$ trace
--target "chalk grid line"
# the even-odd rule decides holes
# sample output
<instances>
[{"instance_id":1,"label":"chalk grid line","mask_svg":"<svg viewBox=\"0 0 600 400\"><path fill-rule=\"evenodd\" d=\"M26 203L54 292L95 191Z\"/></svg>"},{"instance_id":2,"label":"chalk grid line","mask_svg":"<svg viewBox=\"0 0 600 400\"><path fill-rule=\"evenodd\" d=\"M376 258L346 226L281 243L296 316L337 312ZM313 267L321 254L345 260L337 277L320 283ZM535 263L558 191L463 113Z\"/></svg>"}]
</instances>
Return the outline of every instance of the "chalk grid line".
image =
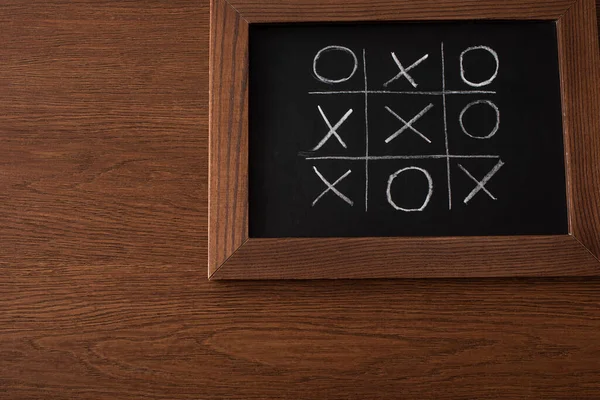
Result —
<instances>
[{"instance_id":1,"label":"chalk grid line","mask_svg":"<svg viewBox=\"0 0 600 400\"><path fill-rule=\"evenodd\" d=\"M398 160L407 160L440 159L444 159L448 158L453 159L496 159L501 157L497 155L448 155L444 154L420 155L400 155L394 156L390 155L382 156L375 156L371 155L367 156L313 156L300 153L302 154L298 154L308 160L337 160L360 161Z\"/></svg>"},{"instance_id":2,"label":"chalk grid line","mask_svg":"<svg viewBox=\"0 0 600 400\"><path fill-rule=\"evenodd\" d=\"M446 91L445 86L445 67L444 50L443 41L441 44L441 55L442 77L442 91L443 113L444 133L446 156L447 177L448 205L450 211L452 207L452 202L450 168L449 145L447 123Z\"/></svg>"},{"instance_id":3,"label":"chalk grid line","mask_svg":"<svg viewBox=\"0 0 600 400\"><path fill-rule=\"evenodd\" d=\"M448 208L452 208L451 174L450 165L450 159L500 159L499 155L450 155L447 120L447 116L446 95L453 95L490 94L496 94L496 91L486 90L446 90L444 44L442 41L440 48L441 53L442 87L442 91L405 91L383 90L368 90L368 84L366 58L366 49L362 49L364 85L364 90L322 91L309 91L308 95L329 95L352 94L363 94L365 106L365 156L312 156L303 151L298 154L308 160L332 160L365 161L365 213L368 209L368 189L369 174L368 170L370 161L387 160L412 160L435 159L445 159L447 172ZM369 154L368 97L375 94L390 94L407 95L438 96L442 96L445 150L445 154L423 155L373 156ZM410 67L404 70L408 71ZM417 62L424 61L422 59Z\"/></svg>"},{"instance_id":4,"label":"chalk grid line","mask_svg":"<svg viewBox=\"0 0 600 400\"><path fill-rule=\"evenodd\" d=\"M439 96L443 94L461 95L480 94L496 94L496 91L476 90L459 90L437 91L402 91L380 90L368 90L366 94L388 94L411 95L426 95ZM308 94L313 95L328 95L351 94L362 94L366 92L363 90L349 90L347 91L309 91Z\"/></svg>"},{"instance_id":5,"label":"chalk grid line","mask_svg":"<svg viewBox=\"0 0 600 400\"><path fill-rule=\"evenodd\" d=\"M363 62L364 84L365 110L365 213L368 209L368 183L369 177L368 173L369 159L369 143L368 120L368 83L367 78L366 55L366 51L364 48L362 53L363 57Z\"/></svg>"}]
</instances>

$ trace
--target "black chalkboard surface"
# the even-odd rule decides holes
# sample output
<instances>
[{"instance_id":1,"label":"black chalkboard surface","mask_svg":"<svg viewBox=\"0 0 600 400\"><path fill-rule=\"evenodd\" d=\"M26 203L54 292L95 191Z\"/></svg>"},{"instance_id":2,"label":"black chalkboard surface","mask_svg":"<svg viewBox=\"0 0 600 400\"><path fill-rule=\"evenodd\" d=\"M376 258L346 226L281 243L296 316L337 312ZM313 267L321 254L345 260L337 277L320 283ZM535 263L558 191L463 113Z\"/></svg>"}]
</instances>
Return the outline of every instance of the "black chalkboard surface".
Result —
<instances>
[{"instance_id":1,"label":"black chalkboard surface","mask_svg":"<svg viewBox=\"0 0 600 400\"><path fill-rule=\"evenodd\" d=\"M490 235L567 234L566 192L556 29L554 21L480 22L250 25L249 104L249 235L253 237L451 236Z\"/></svg>"}]
</instances>

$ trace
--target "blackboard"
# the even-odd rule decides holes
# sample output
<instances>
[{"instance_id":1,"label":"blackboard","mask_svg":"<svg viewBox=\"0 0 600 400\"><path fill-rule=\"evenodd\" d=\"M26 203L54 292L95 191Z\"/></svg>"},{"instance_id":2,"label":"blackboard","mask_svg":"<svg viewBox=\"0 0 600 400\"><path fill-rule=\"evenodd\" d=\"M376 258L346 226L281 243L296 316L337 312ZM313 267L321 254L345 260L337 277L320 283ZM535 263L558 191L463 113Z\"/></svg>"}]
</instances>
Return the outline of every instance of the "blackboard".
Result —
<instances>
[{"instance_id":1,"label":"blackboard","mask_svg":"<svg viewBox=\"0 0 600 400\"><path fill-rule=\"evenodd\" d=\"M563 234L568 232L564 155L556 27L553 21L471 21L467 22L350 24L250 24L249 62L249 237L441 236Z\"/></svg>"}]
</instances>

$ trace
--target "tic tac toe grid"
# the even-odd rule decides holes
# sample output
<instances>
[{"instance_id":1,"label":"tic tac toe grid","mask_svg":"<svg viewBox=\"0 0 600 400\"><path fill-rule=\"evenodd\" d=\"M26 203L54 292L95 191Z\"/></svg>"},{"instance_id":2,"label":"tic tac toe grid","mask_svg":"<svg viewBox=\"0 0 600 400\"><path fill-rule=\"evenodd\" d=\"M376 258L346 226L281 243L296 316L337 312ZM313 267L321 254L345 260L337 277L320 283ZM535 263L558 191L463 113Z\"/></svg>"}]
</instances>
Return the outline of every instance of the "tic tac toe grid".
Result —
<instances>
[{"instance_id":1,"label":"tic tac toe grid","mask_svg":"<svg viewBox=\"0 0 600 400\"><path fill-rule=\"evenodd\" d=\"M364 94L364 122L365 142L364 155L356 156L345 156L320 154L319 149L327 141L335 138L345 147L343 140L336 131L350 115L352 110L347 111L336 123L331 123L324 111L319 105L318 110L329 129L327 133L310 152L303 151L298 154L306 160L344 160L364 164L365 183L364 196L365 211L368 211L369 189L369 162L384 162L388 160L411 160L438 159L446 162L448 209L452 209L452 182L450 160L473 159L494 159L498 160L495 166L481 179L475 177L459 163L459 167L477 186L462 200L466 203L480 191L486 192L491 198L496 199L484 186L503 165L499 155L495 154L453 154L449 146L446 96L474 95L478 94L495 95L497 91L478 89L488 85L496 78L499 68L499 58L494 50L486 46L467 47L460 55L461 79L473 90L451 90L446 88L444 46L443 41L440 45L441 59L441 91L421 91L389 90L385 89L388 84L398 79L407 79L416 90L418 85L409 74L411 70L427 59L428 55L425 55L407 67L403 66L401 61L392 51L391 55L399 70L398 74L385 82L383 90L369 88L368 78L367 49L362 49L362 73L365 85L359 90L343 90L309 91L310 96L342 96L350 94ZM369 126L368 113L370 96L437 96L442 98L445 154L397 155L378 155L369 153ZM406 211L422 211L426 206L431 196L432 178L426 170L416 167L406 167L391 175L388 184L388 200L394 208ZM346 47L333 45L322 48L316 55L313 62L313 72L316 78L322 82L333 85L347 81L358 71L358 59L354 52ZM485 99L478 99L469 103L461 112L459 118L460 125L464 133L474 139L488 139L498 131L500 122L500 110L492 101ZM421 171L429 181L430 190L422 206L418 209L405 209L396 205L391 199L389 194L391 182L398 174L411 169ZM492 108L496 114L496 125L486 136L476 136L466 130L462 122L463 116L469 108L478 104L484 104ZM324 52L339 51L349 53L354 61L354 67L349 76L336 79L321 76L318 71L318 59ZM478 82L473 82L467 79L463 67L463 58L469 51L486 51L494 57L496 65L495 71L488 79ZM402 124L401 128L387 137L386 144L401 134L409 130L418 135L424 140L430 142L428 138L413 126L419 119L424 117L433 105L431 103L417 114L409 118L386 106L386 110ZM331 182L313 166L314 171L328 187L314 200L313 205L328 191L332 191L341 199L352 205L352 201L336 189L335 185L340 182L350 174L350 170Z\"/></svg>"}]
</instances>

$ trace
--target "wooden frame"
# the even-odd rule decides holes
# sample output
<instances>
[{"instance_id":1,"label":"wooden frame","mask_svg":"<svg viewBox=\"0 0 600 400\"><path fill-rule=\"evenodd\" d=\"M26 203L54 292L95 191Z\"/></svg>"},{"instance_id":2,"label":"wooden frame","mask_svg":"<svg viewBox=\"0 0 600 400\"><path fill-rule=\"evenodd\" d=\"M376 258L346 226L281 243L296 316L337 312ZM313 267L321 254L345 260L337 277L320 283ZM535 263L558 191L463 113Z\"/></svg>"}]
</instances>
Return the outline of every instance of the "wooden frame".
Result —
<instances>
[{"instance_id":1,"label":"wooden frame","mask_svg":"<svg viewBox=\"0 0 600 400\"><path fill-rule=\"evenodd\" d=\"M594 0L410 0L326 0L211 0L210 55L209 236L208 274L210 279L279 279L423 277L560 276L600 276L600 74ZM248 237L248 30L250 23L322 21L431 20L461 20L466 19L528 19L557 21L563 112L569 224L569 235L539 236L344 238L301 238L257 239Z\"/></svg>"}]
</instances>

